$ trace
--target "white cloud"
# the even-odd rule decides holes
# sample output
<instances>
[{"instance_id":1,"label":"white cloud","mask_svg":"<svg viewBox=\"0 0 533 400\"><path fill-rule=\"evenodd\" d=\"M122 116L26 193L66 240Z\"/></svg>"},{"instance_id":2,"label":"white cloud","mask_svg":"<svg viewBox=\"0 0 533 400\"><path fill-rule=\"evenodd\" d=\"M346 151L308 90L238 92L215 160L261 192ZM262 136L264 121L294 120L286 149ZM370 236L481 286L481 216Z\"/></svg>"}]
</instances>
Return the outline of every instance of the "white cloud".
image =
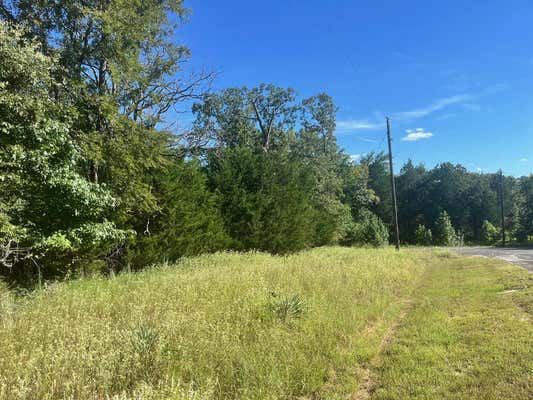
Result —
<instances>
[{"instance_id":1,"label":"white cloud","mask_svg":"<svg viewBox=\"0 0 533 400\"><path fill-rule=\"evenodd\" d=\"M390 114L393 123L397 122L401 124L410 122L425 117L454 105L462 106L463 110L474 111L482 110L480 105L473 103L476 99L485 94L485 92L474 94L463 94L441 98L424 107L414 109ZM342 120L337 122L337 129L339 132L362 131L374 131L386 129L385 118L385 114L375 111L371 117L363 119L356 119ZM441 117L443 119L448 118L454 115L448 113ZM419 133L423 131L421 128L417 128ZM418 131L414 128L413 132Z\"/></svg>"},{"instance_id":2,"label":"white cloud","mask_svg":"<svg viewBox=\"0 0 533 400\"><path fill-rule=\"evenodd\" d=\"M377 130L384 129L385 124L382 122L371 121L367 119L361 120L346 120L337 122L337 129L341 131L346 131L367 130Z\"/></svg>"},{"instance_id":3,"label":"white cloud","mask_svg":"<svg viewBox=\"0 0 533 400\"><path fill-rule=\"evenodd\" d=\"M522 158L518 161L525 163L529 161L528 158Z\"/></svg>"},{"instance_id":4,"label":"white cloud","mask_svg":"<svg viewBox=\"0 0 533 400\"><path fill-rule=\"evenodd\" d=\"M378 140L364 137L358 136L357 135L357 139L358 139L364 142L371 143L378 143Z\"/></svg>"},{"instance_id":5,"label":"white cloud","mask_svg":"<svg viewBox=\"0 0 533 400\"><path fill-rule=\"evenodd\" d=\"M414 129L407 129L406 131L407 135L401 139L403 140L401 141L407 141L412 142L425 139L428 139L434 136L432 132L428 132L426 131L422 128L418 128Z\"/></svg>"},{"instance_id":6,"label":"white cloud","mask_svg":"<svg viewBox=\"0 0 533 400\"><path fill-rule=\"evenodd\" d=\"M435 112L443 109L447 107L452 105L459 104L471 101L473 98L473 96L468 94L464 94L438 99L433 103L425 107L421 108L397 113L393 114L393 119L405 122L427 116Z\"/></svg>"},{"instance_id":7,"label":"white cloud","mask_svg":"<svg viewBox=\"0 0 533 400\"><path fill-rule=\"evenodd\" d=\"M357 162L364 156L360 154L352 154L354 155L350 155L350 160L354 162Z\"/></svg>"}]
</instances>

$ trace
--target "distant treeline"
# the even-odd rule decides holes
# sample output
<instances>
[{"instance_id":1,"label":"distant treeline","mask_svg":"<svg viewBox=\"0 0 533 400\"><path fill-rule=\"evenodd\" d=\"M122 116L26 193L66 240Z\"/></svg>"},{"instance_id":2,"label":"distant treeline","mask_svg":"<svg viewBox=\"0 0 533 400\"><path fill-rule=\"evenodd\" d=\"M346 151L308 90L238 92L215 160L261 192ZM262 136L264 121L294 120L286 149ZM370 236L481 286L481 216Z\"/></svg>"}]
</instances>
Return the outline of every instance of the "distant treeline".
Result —
<instances>
[{"instance_id":1,"label":"distant treeline","mask_svg":"<svg viewBox=\"0 0 533 400\"><path fill-rule=\"evenodd\" d=\"M183 22L189 13L180 0L114 1L39 1L20 0L0 3L0 252L0 275L26 280L67 274L135 268L201 253L227 249L240 250L257 249L280 254L330 244L380 246L389 238L390 198L383 154L370 155L357 165L338 146L334 135L336 106L326 93L302 100L291 90L269 85L209 92L213 73L186 74L180 70L189 57L189 49L172 41L176 21ZM448 243L452 226L468 241L481 242L488 222L498 222L497 176L473 174L460 167L445 164L430 171L407 164L398 178L402 238L408 242ZM507 220L518 241L532 233L531 180L506 178ZM192 128L182 131L164 120L177 105L194 103Z\"/></svg>"},{"instance_id":2,"label":"distant treeline","mask_svg":"<svg viewBox=\"0 0 533 400\"><path fill-rule=\"evenodd\" d=\"M428 244L428 238L421 233L431 231L442 231L443 219L453 227L453 235L455 243L462 242L469 244L501 244L501 206L500 201L503 190L504 214L506 237L509 242L526 243L533 234L533 176L518 178L507 176L500 177L500 173L476 173L468 171L465 167L446 162L428 170L424 165L415 165L409 160L401 169L396 179L398 195L400 229L402 241L413 244ZM390 226L392 219L391 195L386 153L366 155L361 162L369 167L369 186L382 200L369 208ZM437 244L448 244L434 238L433 242Z\"/></svg>"}]
</instances>

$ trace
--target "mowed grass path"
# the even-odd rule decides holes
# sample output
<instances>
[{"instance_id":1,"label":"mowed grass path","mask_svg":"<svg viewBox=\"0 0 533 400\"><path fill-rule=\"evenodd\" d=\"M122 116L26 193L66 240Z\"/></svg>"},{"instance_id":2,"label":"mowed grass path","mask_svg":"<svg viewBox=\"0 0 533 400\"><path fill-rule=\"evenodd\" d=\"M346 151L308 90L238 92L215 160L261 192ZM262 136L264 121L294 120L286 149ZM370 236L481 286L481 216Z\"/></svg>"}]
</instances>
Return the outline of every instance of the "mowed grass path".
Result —
<instances>
[{"instance_id":1,"label":"mowed grass path","mask_svg":"<svg viewBox=\"0 0 533 400\"><path fill-rule=\"evenodd\" d=\"M261 254L221 254L185 260L179 264L111 278L86 279L55 285L23 299L14 300L0 290L0 399L350 399L367 398L390 399L500 399L528 399L532 394L533 343L531 276L519 268L483 259L462 258L441 252L408 250L398 254L389 249L378 250L322 248L282 258Z\"/></svg>"},{"instance_id":2,"label":"mowed grass path","mask_svg":"<svg viewBox=\"0 0 533 400\"><path fill-rule=\"evenodd\" d=\"M533 309L531 305L533 276L522 269L500 262L479 258L467 258L443 254L441 260L430 268L427 275L413 297L414 305L395 335L394 340L386 351L378 368L379 381L374 388L374 399L482 399L486 400L533 399Z\"/></svg>"}]
</instances>

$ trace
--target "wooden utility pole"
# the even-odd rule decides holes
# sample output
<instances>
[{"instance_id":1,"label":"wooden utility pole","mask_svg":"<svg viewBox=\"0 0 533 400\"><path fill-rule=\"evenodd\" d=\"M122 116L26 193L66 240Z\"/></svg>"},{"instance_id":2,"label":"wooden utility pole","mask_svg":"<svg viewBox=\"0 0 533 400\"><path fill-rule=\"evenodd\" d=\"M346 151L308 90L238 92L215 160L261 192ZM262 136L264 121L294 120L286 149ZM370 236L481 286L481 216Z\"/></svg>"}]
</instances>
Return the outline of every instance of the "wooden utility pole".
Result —
<instances>
[{"instance_id":1,"label":"wooden utility pole","mask_svg":"<svg viewBox=\"0 0 533 400\"><path fill-rule=\"evenodd\" d=\"M503 172L500 168L500 197L501 219L502 240L502 244L505 248L506 244L506 235L505 224L504 203L504 179Z\"/></svg>"},{"instance_id":2,"label":"wooden utility pole","mask_svg":"<svg viewBox=\"0 0 533 400\"><path fill-rule=\"evenodd\" d=\"M395 232L395 240L396 250L399 251L400 249L400 240L398 220L398 214L397 199L395 181L393 162L392 149L391 131L390 124L390 118L388 117L386 118L387 126L387 131L388 143L389 155L390 177L391 183L392 201L394 222Z\"/></svg>"}]
</instances>

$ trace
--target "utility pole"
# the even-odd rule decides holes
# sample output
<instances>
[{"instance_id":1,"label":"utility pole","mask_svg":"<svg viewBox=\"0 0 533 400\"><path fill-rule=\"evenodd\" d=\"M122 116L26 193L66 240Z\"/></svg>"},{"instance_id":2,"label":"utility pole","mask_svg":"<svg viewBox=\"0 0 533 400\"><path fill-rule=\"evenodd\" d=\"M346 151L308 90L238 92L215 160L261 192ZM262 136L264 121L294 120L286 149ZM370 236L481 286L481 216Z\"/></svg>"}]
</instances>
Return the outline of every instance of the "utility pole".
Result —
<instances>
[{"instance_id":1,"label":"utility pole","mask_svg":"<svg viewBox=\"0 0 533 400\"><path fill-rule=\"evenodd\" d=\"M395 240L396 250L399 251L400 249L400 240L398 220L398 211L396 189L394 171L393 165L392 146L391 133L390 122L390 118L386 116L389 155L390 177L391 182L392 200L393 212L395 231Z\"/></svg>"},{"instance_id":2,"label":"utility pole","mask_svg":"<svg viewBox=\"0 0 533 400\"><path fill-rule=\"evenodd\" d=\"M504 181L503 172L500 168L500 197L501 219L502 240L502 244L504 248L506 245L506 235L505 224L504 203Z\"/></svg>"}]
</instances>

